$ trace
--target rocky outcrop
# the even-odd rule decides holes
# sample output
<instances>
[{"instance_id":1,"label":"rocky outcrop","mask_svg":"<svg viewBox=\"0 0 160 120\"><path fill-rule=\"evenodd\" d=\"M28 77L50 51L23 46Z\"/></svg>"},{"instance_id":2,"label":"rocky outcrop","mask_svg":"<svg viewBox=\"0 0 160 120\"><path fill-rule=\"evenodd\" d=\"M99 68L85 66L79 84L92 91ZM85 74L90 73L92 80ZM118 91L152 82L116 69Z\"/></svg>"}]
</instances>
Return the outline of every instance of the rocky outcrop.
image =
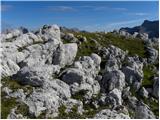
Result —
<instances>
[{"instance_id":1,"label":"rocky outcrop","mask_svg":"<svg viewBox=\"0 0 160 120\"><path fill-rule=\"evenodd\" d=\"M73 118L116 119L123 119L136 118L138 119L157 118L157 107L159 96L158 63L157 65L158 53L154 44L158 43L151 40L147 43L149 35L145 33L137 33L131 34L126 31L120 31L120 35L124 35L130 38L139 37L147 40L144 43L144 50L147 54L147 58L143 58L137 55L130 55L130 51L125 51L114 45L107 45L112 42L112 34L110 40L106 41L107 47L103 47L102 43L107 36L106 33L95 33L95 39L93 33L86 32L76 31L66 31L70 29L63 28L59 29L58 25L45 25L34 33L25 28L22 28L7 32L1 35L2 46L0 47L3 49L1 58L2 58L1 66L2 70L1 74L2 76L2 96L3 102L9 103L13 98L13 106L9 106L9 114L5 117L12 119L35 118ZM119 36L122 40L125 37ZM25 111L21 111L22 108ZM4 107L2 103L2 108Z\"/></svg>"},{"instance_id":2,"label":"rocky outcrop","mask_svg":"<svg viewBox=\"0 0 160 120\"><path fill-rule=\"evenodd\" d=\"M49 117L53 117L51 118L58 116L59 110L58 112L58 107L63 103L62 101L66 100L71 97L71 92L70 94L69 86L63 82L57 79L53 79L55 80L51 80L45 83L42 88L36 89L33 92L30 96L26 98L25 102L29 107L29 113L34 116L37 117L44 111L46 111L47 118Z\"/></svg>"},{"instance_id":3,"label":"rocky outcrop","mask_svg":"<svg viewBox=\"0 0 160 120\"><path fill-rule=\"evenodd\" d=\"M80 60L75 62L73 67L71 68L69 68L63 71L62 76L62 80L68 84L70 84L72 86L71 89L73 94L81 90L86 90L88 91L88 95L90 98L93 94L97 94L99 92L100 88L98 81L95 80L96 76L98 73L100 69L100 65L101 59L97 54L93 54L90 56L85 56L81 58L80 59Z\"/></svg>"},{"instance_id":4,"label":"rocky outcrop","mask_svg":"<svg viewBox=\"0 0 160 120\"><path fill-rule=\"evenodd\" d=\"M136 57L128 57L127 63L128 65L122 68L122 70L125 75L126 80L129 84L133 84L135 82L139 82L140 84L143 78L143 62L140 61L139 57L135 56Z\"/></svg>"},{"instance_id":5,"label":"rocky outcrop","mask_svg":"<svg viewBox=\"0 0 160 120\"><path fill-rule=\"evenodd\" d=\"M128 52L126 51L124 51L117 47L112 45L111 45L107 48L108 49L104 48L101 50L102 58L106 60L107 61L105 66L105 70L106 72L109 71L119 70L122 66L122 60L123 62Z\"/></svg>"}]
</instances>

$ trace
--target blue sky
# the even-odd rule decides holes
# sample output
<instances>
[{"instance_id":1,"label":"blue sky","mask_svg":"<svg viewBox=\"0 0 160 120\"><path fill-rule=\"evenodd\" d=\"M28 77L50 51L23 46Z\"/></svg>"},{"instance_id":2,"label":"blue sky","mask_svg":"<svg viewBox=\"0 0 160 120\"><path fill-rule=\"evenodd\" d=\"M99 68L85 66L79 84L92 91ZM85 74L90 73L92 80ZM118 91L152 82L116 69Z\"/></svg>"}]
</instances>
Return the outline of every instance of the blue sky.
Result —
<instances>
[{"instance_id":1,"label":"blue sky","mask_svg":"<svg viewBox=\"0 0 160 120\"><path fill-rule=\"evenodd\" d=\"M45 24L57 24L61 26L65 26L71 28L78 28L83 30L94 31L110 31L114 29L118 29L121 27L131 27L136 25L140 25L145 19L150 20L157 20L159 19L158 14L158 1L127 1L123 2L117 1L89 2L85 1L81 2L75 1L77 2L69 1L71 2L58 1L60 2L52 1L45 1L34 2L32 1L28 2L8 1L4 2L4 0L1 4L1 9L2 29L9 26L14 27L24 26L30 29L36 29L44 25Z\"/></svg>"}]
</instances>

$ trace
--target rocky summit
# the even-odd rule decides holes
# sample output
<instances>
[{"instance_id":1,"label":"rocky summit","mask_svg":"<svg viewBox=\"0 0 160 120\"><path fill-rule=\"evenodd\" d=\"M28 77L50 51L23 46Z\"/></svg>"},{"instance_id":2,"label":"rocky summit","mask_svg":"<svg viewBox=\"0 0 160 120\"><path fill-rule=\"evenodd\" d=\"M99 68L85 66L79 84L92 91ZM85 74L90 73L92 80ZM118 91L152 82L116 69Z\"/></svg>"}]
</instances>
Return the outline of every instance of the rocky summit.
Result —
<instances>
[{"instance_id":1,"label":"rocky summit","mask_svg":"<svg viewBox=\"0 0 160 120\"><path fill-rule=\"evenodd\" d=\"M1 47L2 51L1 58L1 78L1 118L16 119L39 119L44 118L61 119L65 118L72 119L86 119L88 118L95 119L154 119L159 117L159 76L158 45L158 40L152 30L148 37L148 32L143 31L143 33L138 31L133 34L121 29L121 30L106 33L104 32L89 32L66 28L55 25L45 25L38 30L34 32L22 27L18 29L14 29L1 34ZM142 26L149 26L147 21L145 21Z\"/></svg>"}]
</instances>

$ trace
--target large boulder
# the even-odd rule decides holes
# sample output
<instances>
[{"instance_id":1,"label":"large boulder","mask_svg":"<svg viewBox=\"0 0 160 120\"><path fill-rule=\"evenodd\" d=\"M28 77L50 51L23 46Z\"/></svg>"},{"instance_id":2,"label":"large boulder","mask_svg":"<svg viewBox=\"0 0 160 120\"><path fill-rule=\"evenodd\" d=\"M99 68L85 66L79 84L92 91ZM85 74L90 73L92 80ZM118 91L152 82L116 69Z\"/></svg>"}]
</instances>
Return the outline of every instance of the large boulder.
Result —
<instances>
[{"instance_id":1,"label":"large boulder","mask_svg":"<svg viewBox=\"0 0 160 120\"><path fill-rule=\"evenodd\" d=\"M75 34L70 33L62 34L61 32L61 37L65 43L66 42L74 43L78 42L78 39L73 35Z\"/></svg>"},{"instance_id":2,"label":"large boulder","mask_svg":"<svg viewBox=\"0 0 160 120\"><path fill-rule=\"evenodd\" d=\"M32 94L29 95L25 101L29 108L29 113L34 116L37 117L44 111L46 111L46 113L44 114L48 115L48 117L52 118L58 116L59 111L58 110L58 109L64 102L65 101L71 97L69 86L62 81L61 81L57 79L53 79L55 80L50 80L50 81L45 83L43 87L44 88L35 89Z\"/></svg>"},{"instance_id":3,"label":"large boulder","mask_svg":"<svg viewBox=\"0 0 160 120\"><path fill-rule=\"evenodd\" d=\"M76 56L78 48L76 43L72 43L68 44L65 44L61 46L59 46L55 52L53 54L52 63L55 65L59 65L63 67L66 65L71 65L73 62Z\"/></svg>"},{"instance_id":4,"label":"large boulder","mask_svg":"<svg viewBox=\"0 0 160 120\"><path fill-rule=\"evenodd\" d=\"M141 62L138 56L133 56L135 57L128 57L127 62L127 66L124 66L122 69L122 71L125 75L126 80L128 83L129 84L133 84L135 82L141 82L143 78L143 62Z\"/></svg>"},{"instance_id":5,"label":"large boulder","mask_svg":"<svg viewBox=\"0 0 160 120\"><path fill-rule=\"evenodd\" d=\"M125 77L124 73L119 70L114 70L116 71L112 71L105 74L103 78L102 83L104 87L104 89L107 89L109 91L114 90L112 89L116 88L120 90L124 90L123 89L125 85Z\"/></svg>"},{"instance_id":6,"label":"large boulder","mask_svg":"<svg viewBox=\"0 0 160 120\"><path fill-rule=\"evenodd\" d=\"M52 26L48 25L44 25L40 30L35 33L37 35L41 36L41 38L45 41L54 41L55 43L60 41L60 28L56 25L50 25Z\"/></svg>"},{"instance_id":7,"label":"large boulder","mask_svg":"<svg viewBox=\"0 0 160 120\"><path fill-rule=\"evenodd\" d=\"M147 47L148 59L148 61L149 63L153 63L157 60L158 56L158 51L155 49L151 47Z\"/></svg>"},{"instance_id":8,"label":"large boulder","mask_svg":"<svg viewBox=\"0 0 160 120\"><path fill-rule=\"evenodd\" d=\"M68 69L67 69L62 78L62 80L66 82L68 84L72 84L76 82L76 83L80 84L84 79L84 72L78 69L72 68Z\"/></svg>"},{"instance_id":9,"label":"large boulder","mask_svg":"<svg viewBox=\"0 0 160 120\"><path fill-rule=\"evenodd\" d=\"M35 67L24 67L21 69L20 70L17 74L16 77L18 81L22 84L34 86L41 86L49 79L53 79L52 76L54 73L59 72L59 66L47 65L40 66L42 65Z\"/></svg>"},{"instance_id":10,"label":"large boulder","mask_svg":"<svg viewBox=\"0 0 160 120\"><path fill-rule=\"evenodd\" d=\"M102 57L105 61L106 60L105 70L106 72L110 71L117 70L121 69L122 65L122 61L123 62L125 58L128 53L127 51L124 51L117 47L112 45L111 45L107 48L103 48L101 51Z\"/></svg>"},{"instance_id":11,"label":"large boulder","mask_svg":"<svg viewBox=\"0 0 160 120\"><path fill-rule=\"evenodd\" d=\"M119 90L115 88L114 90L113 88L113 90L109 92L109 96L112 96L116 101L117 106L118 105L122 105L122 92Z\"/></svg>"},{"instance_id":12,"label":"large boulder","mask_svg":"<svg viewBox=\"0 0 160 120\"><path fill-rule=\"evenodd\" d=\"M77 44L76 43L72 43L70 44L64 44L64 54L63 59L64 63L62 64L67 65L71 65L73 62L76 56L78 49Z\"/></svg>"}]
</instances>

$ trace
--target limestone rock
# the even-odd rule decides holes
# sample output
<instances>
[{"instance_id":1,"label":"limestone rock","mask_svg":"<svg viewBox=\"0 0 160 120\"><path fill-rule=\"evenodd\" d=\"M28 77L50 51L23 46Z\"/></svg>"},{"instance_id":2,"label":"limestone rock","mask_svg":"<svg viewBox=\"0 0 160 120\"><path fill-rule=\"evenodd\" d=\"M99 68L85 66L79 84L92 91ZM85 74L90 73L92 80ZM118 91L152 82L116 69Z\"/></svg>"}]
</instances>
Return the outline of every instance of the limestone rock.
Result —
<instances>
[{"instance_id":1,"label":"limestone rock","mask_svg":"<svg viewBox=\"0 0 160 120\"><path fill-rule=\"evenodd\" d=\"M149 57L148 60L150 63L153 63L157 60L158 56L158 51L155 49L151 47L147 47L147 51L149 56L147 57Z\"/></svg>"},{"instance_id":2,"label":"limestone rock","mask_svg":"<svg viewBox=\"0 0 160 120\"><path fill-rule=\"evenodd\" d=\"M109 94L111 97L112 95L113 99L114 97L117 103L117 105L121 105L122 103L122 97L121 99L122 95L121 91L115 88L115 89L112 90Z\"/></svg>"},{"instance_id":3,"label":"limestone rock","mask_svg":"<svg viewBox=\"0 0 160 120\"><path fill-rule=\"evenodd\" d=\"M17 73L20 69L20 68L16 63L9 59L5 60L2 60L2 65L1 63L2 67L2 74L1 72L2 77L9 76L11 76Z\"/></svg>"},{"instance_id":4,"label":"limestone rock","mask_svg":"<svg viewBox=\"0 0 160 120\"><path fill-rule=\"evenodd\" d=\"M136 116L135 114L136 119L155 119L155 116L152 111L150 111L148 107L145 105L137 105L136 112Z\"/></svg>"},{"instance_id":5,"label":"limestone rock","mask_svg":"<svg viewBox=\"0 0 160 120\"><path fill-rule=\"evenodd\" d=\"M92 56L85 56L81 58L77 61L75 62L73 67L71 68L66 69L62 74L62 80L67 83L70 84L72 93L73 94L79 91L84 90L89 91L87 92L86 93L86 97L91 98L92 95L98 93L100 89L100 86L98 82L94 80L96 77L100 69L100 65L101 59L98 55L94 54L90 55Z\"/></svg>"},{"instance_id":6,"label":"limestone rock","mask_svg":"<svg viewBox=\"0 0 160 120\"><path fill-rule=\"evenodd\" d=\"M62 81L58 80L59 79L55 79L48 82L46 82L43 87L44 88L41 88L34 90L32 94L26 99L26 103L29 107L29 113L37 117L38 116L44 111L46 110L48 112L45 114L50 114L50 116L55 117L58 115L58 109L62 102L63 101L71 97L70 90L69 91L69 86Z\"/></svg>"},{"instance_id":7,"label":"limestone rock","mask_svg":"<svg viewBox=\"0 0 160 120\"><path fill-rule=\"evenodd\" d=\"M105 88L106 89L110 91L114 89L115 88L120 89L118 90L123 90L123 88L125 85L125 75L119 70L114 70L116 71L112 71L105 74L103 78L103 84Z\"/></svg>"},{"instance_id":8,"label":"limestone rock","mask_svg":"<svg viewBox=\"0 0 160 120\"><path fill-rule=\"evenodd\" d=\"M17 74L16 77L19 82L23 84L27 84L33 86L42 86L47 79L52 79L52 75L57 72L57 71L58 70L53 68L58 66L49 65L41 66L42 65L35 67L24 67L21 69L20 70Z\"/></svg>"},{"instance_id":9,"label":"limestone rock","mask_svg":"<svg viewBox=\"0 0 160 120\"><path fill-rule=\"evenodd\" d=\"M68 34L64 34L62 37L63 40L64 38L64 41L72 43L75 43L79 40L71 33L66 33Z\"/></svg>"}]
</instances>

